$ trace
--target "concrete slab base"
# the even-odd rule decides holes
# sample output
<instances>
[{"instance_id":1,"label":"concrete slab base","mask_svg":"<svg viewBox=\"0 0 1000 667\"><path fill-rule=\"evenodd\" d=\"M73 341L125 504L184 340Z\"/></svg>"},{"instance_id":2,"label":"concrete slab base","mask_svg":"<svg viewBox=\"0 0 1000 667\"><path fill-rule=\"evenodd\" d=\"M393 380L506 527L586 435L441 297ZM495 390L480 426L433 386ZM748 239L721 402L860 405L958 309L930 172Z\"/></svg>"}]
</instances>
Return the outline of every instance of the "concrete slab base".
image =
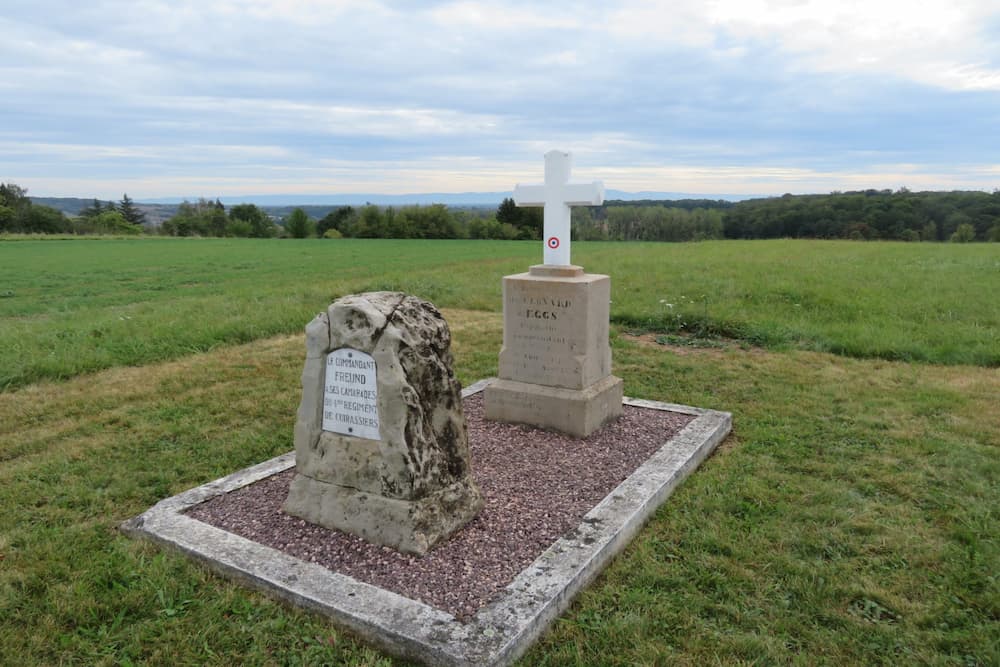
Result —
<instances>
[{"instance_id":1,"label":"concrete slab base","mask_svg":"<svg viewBox=\"0 0 1000 667\"><path fill-rule=\"evenodd\" d=\"M507 665L519 658L571 602L628 543L656 509L731 431L731 414L640 399L624 399L625 404L692 415L696 418L664 445L584 517L579 526L556 541L468 623L462 623L446 612L298 559L185 516L184 511L208 499L240 488L295 466L292 452L164 500L121 526L126 534L147 539L190 555L217 572L294 604L320 613L388 653L434 665ZM463 397L483 390L492 380L481 381L463 391Z\"/></svg>"}]
</instances>

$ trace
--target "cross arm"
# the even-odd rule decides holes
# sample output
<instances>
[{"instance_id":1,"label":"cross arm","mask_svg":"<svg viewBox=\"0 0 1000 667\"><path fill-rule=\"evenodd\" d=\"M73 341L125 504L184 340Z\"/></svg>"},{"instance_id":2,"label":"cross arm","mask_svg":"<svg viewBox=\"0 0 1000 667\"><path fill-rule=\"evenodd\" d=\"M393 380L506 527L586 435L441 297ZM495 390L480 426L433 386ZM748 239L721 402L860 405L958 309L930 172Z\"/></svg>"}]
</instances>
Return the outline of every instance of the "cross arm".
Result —
<instances>
[{"instance_id":1,"label":"cross arm","mask_svg":"<svg viewBox=\"0 0 1000 667\"><path fill-rule=\"evenodd\" d=\"M513 192L513 198L517 206L544 206L546 199L546 189L544 185L527 185L517 184Z\"/></svg>"},{"instance_id":2,"label":"cross arm","mask_svg":"<svg viewBox=\"0 0 1000 667\"><path fill-rule=\"evenodd\" d=\"M602 182L595 181L591 183L567 184L563 186L562 197L564 201L567 205L574 206L585 205L590 206L601 205L604 200L604 187Z\"/></svg>"}]
</instances>

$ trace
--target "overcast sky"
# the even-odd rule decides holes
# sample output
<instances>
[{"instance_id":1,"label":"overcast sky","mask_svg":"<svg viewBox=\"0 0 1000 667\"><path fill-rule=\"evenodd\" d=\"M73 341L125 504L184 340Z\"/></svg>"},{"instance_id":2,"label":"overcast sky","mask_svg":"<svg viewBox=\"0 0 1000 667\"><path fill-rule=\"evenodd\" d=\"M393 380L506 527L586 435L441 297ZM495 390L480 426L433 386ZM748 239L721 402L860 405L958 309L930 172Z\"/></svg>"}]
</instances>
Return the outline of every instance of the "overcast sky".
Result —
<instances>
[{"instance_id":1,"label":"overcast sky","mask_svg":"<svg viewBox=\"0 0 1000 667\"><path fill-rule=\"evenodd\" d=\"M147 199L165 196L502 191L542 177L542 154L553 147L573 152L575 179L602 179L608 188L695 193L781 194L869 188L1000 189L1000 0L693 0L601 2L383 2L344 0L1 0L0 38L0 180L23 185L32 195Z\"/></svg>"}]
</instances>

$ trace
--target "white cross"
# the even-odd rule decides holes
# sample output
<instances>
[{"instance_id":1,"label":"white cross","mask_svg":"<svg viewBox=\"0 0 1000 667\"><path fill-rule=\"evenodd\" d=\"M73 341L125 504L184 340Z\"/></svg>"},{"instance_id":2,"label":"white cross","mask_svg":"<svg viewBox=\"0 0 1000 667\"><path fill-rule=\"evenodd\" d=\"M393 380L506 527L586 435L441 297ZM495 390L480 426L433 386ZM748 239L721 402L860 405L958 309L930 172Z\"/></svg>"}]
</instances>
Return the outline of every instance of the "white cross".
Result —
<instances>
[{"instance_id":1,"label":"white cross","mask_svg":"<svg viewBox=\"0 0 1000 667\"><path fill-rule=\"evenodd\" d=\"M604 198L604 185L598 181L590 183L569 183L571 156L566 152L552 150L545 154L545 176L543 185L517 185L512 193L516 206L544 206L543 256L545 265L570 265L570 225L571 215L570 206L589 205L602 205Z\"/></svg>"}]
</instances>

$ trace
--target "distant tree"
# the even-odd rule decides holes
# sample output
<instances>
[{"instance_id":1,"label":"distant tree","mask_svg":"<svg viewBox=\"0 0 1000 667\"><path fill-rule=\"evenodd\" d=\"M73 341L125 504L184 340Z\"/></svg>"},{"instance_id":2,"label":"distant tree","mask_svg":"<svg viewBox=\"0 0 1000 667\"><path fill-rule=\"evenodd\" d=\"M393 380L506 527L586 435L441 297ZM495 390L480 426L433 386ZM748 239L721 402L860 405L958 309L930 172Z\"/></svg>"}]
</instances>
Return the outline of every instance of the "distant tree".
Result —
<instances>
[{"instance_id":1,"label":"distant tree","mask_svg":"<svg viewBox=\"0 0 1000 667\"><path fill-rule=\"evenodd\" d=\"M492 217L487 219L474 221L469 225L469 238L505 240L513 240L518 238L518 229L509 223L498 223L495 218Z\"/></svg>"},{"instance_id":2,"label":"distant tree","mask_svg":"<svg viewBox=\"0 0 1000 667\"><path fill-rule=\"evenodd\" d=\"M21 187L13 183L0 183L0 206L4 206L16 212L31 205L31 202L27 195L27 189Z\"/></svg>"},{"instance_id":3,"label":"distant tree","mask_svg":"<svg viewBox=\"0 0 1000 667\"><path fill-rule=\"evenodd\" d=\"M912 239L914 231L925 241L949 239L962 224L972 224L977 239L985 238L987 232L1000 218L1000 198L983 192L914 192L902 187L898 192L883 190L871 190L820 195L804 195L748 200L737 203L724 211L724 229L727 238L775 238L779 237Z\"/></svg>"},{"instance_id":4,"label":"distant tree","mask_svg":"<svg viewBox=\"0 0 1000 667\"><path fill-rule=\"evenodd\" d=\"M501 224L506 223L516 226L520 223L521 217L521 211L517 206L514 200L510 197L503 199L496 212L496 221Z\"/></svg>"},{"instance_id":5,"label":"distant tree","mask_svg":"<svg viewBox=\"0 0 1000 667\"><path fill-rule=\"evenodd\" d=\"M223 207L212 205L203 214L206 220L209 235L219 237L226 236L229 223L229 219Z\"/></svg>"},{"instance_id":6,"label":"distant tree","mask_svg":"<svg viewBox=\"0 0 1000 667\"><path fill-rule=\"evenodd\" d=\"M297 238L306 238L310 236L314 228L314 223L305 212L302 208L295 208L285 221L285 228L290 237Z\"/></svg>"},{"instance_id":7,"label":"distant tree","mask_svg":"<svg viewBox=\"0 0 1000 667\"><path fill-rule=\"evenodd\" d=\"M579 206L571 209L571 239L585 241L590 240L607 240L607 231L604 226L602 221L595 220L592 207Z\"/></svg>"},{"instance_id":8,"label":"distant tree","mask_svg":"<svg viewBox=\"0 0 1000 667\"><path fill-rule=\"evenodd\" d=\"M185 201L180 204L176 214L161 225L160 230L161 234L176 236L224 236L228 233L229 220L224 208L217 207L217 203L200 197L197 203Z\"/></svg>"},{"instance_id":9,"label":"distant tree","mask_svg":"<svg viewBox=\"0 0 1000 667\"><path fill-rule=\"evenodd\" d=\"M350 232L349 236L360 238L378 238L383 237L384 217L379 207L369 204L362 208L359 214L350 227Z\"/></svg>"},{"instance_id":10,"label":"distant tree","mask_svg":"<svg viewBox=\"0 0 1000 667\"><path fill-rule=\"evenodd\" d=\"M522 213L522 219L519 228L519 236L524 239L533 239L537 240L542 238L544 226L544 211L542 207L529 207L521 209Z\"/></svg>"},{"instance_id":11,"label":"distant tree","mask_svg":"<svg viewBox=\"0 0 1000 667\"><path fill-rule=\"evenodd\" d=\"M1000 242L1000 223L999 223L992 226L988 231L986 237L988 241L995 242Z\"/></svg>"},{"instance_id":12,"label":"distant tree","mask_svg":"<svg viewBox=\"0 0 1000 667\"><path fill-rule=\"evenodd\" d=\"M90 206L84 208L79 212L79 216L83 218L93 218L103 212L103 206L99 200L95 198Z\"/></svg>"},{"instance_id":13,"label":"distant tree","mask_svg":"<svg viewBox=\"0 0 1000 667\"><path fill-rule=\"evenodd\" d=\"M424 215L423 221L426 232L424 238L450 239L459 237L459 232L455 217L449 214L446 206L442 204L436 204L421 208Z\"/></svg>"},{"instance_id":14,"label":"distant tree","mask_svg":"<svg viewBox=\"0 0 1000 667\"><path fill-rule=\"evenodd\" d=\"M68 218L60 211L51 207L40 205L34 205L28 197L26 189L13 183L0 183L0 231L11 232L38 233L60 233L72 231L72 226Z\"/></svg>"},{"instance_id":15,"label":"distant tree","mask_svg":"<svg viewBox=\"0 0 1000 667\"><path fill-rule=\"evenodd\" d=\"M488 238L487 233L487 221L481 218L477 218L477 219L470 221L467 227L468 238L473 239L483 239Z\"/></svg>"},{"instance_id":16,"label":"distant tree","mask_svg":"<svg viewBox=\"0 0 1000 667\"><path fill-rule=\"evenodd\" d=\"M134 225L141 225L146 222L146 218L145 214L137 208L125 192L122 199L119 203L118 209L121 214L128 223Z\"/></svg>"},{"instance_id":17,"label":"distant tree","mask_svg":"<svg viewBox=\"0 0 1000 667\"><path fill-rule=\"evenodd\" d=\"M502 223L504 224L497 223L498 227L491 238L506 240L515 240L519 238L518 228L508 223Z\"/></svg>"},{"instance_id":18,"label":"distant tree","mask_svg":"<svg viewBox=\"0 0 1000 667\"><path fill-rule=\"evenodd\" d=\"M237 229L242 229L241 223L245 223L249 230L245 235L257 238L271 238L277 234L277 230L271 218L254 204L239 204L232 207L229 212L230 230ZM244 235L233 233L234 237Z\"/></svg>"},{"instance_id":19,"label":"distant tree","mask_svg":"<svg viewBox=\"0 0 1000 667\"><path fill-rule=\"evenodd\" d=\"M185 237L190 236L204 236L209 234L208 222L204 205L205 199L193 204L185 200L178 207L176 214L164 222L160 228L160 232L165 235Z\"/></svg>"},{"instance_id":20,"label":"distant tree","mask_svg":"<svg viewBox=\"0 0 1000 667\"><path fill-rule=\"evenodd\" d=\"M0 232L12 231L15 218L15 210L4 204L0 204Z\"/></svg>"},{"instance_id":21,"label":"distant tree","mask_svg":"<svg viewBox=\"0 0 1000 667\"><path fill-rule=\"evenodd\" d=\"M972 225L972 219L969 215L962 211L955 211L946 217L942 230L943 238L952 239L959 228L965 225Z\"/></svg>"},{"instance_id":22,"label":"distant tree","mask_svg":"<svg viewBox=\"0 0 1000 667\"><path fill-rule=\"evenodd\" d=\"M99 233L124 234L137 234L141 233L142 229L141 225L129 222L121 211L115 210L106 210L98 216L91 218L92 224Z\"/></svg>"},{"instance_id":23,"label":"distant tree","mask_svg":"<svg viewBox=\"0 0 1000 667\"><path fill-rule=\"evenodd\" d=\"M518 229L518 237L522 239L540 239L543 231L543 209L539 207L518 207L512 198L505 198L497 208L496 219L499 224L509 224Z\"/></svg>"},{"instance_id":24,"label":"distant tree","mask_svg":"<svg viewBox=\"0 0 1000 667\"><path fill-rule=\"evenodd\" d=\"M71 232L71 226L69 220L61 211L47 206L37 205L29 205L16 214L15 227L20 227L19 231L30 233L41 233L45 234Z\"/></svg>"},{"instance_id":25,"label":"distant tree","mask_svg":"<svg viewBox=\"0 0 1000 667\"><path fill-rule=\"evenodd\" d=\"M84 208L79 212L79 216L85 218L92 218L97 216L106 211L112 211L117 210L115 203L111 201L103 202L95 198L92 202L90 206Z\"/></svg>"},{"instance_id":26,"label":"distant tree","mask_svg":"<svg viewBox=\"0 0 1000 667\"><path fill-rule=\"evenodd\" d=\"M233 218L230 216L227 224L225 236L230 237L236 237L247 238L252 236L252 227L247 221L239 219Z\"/></svg>"},{"instance_id":27,"label":"distant tree","mask_svg":"<svg viewBox=\"0 0 1000 667\"><path fill-rule=\"evenodd\" d=\"M335 209L322 218L317 224L317 234L324 236L327 231L331 229L335 229L342 234L346 232L356 215L355 209L350 206L343 206Z\"/></svg>"},{"instance_id":28,"label":"distant tree","mask_svg":"<svg viewBox=\"0 0 1000 667\"><path fill-rule=\"evenodd\" d=\"M952 242L965 243L975 241L975 229L972 224L967 223L963 223L958 225L955 232L951 235L950 240Z\"/></svg>"}]
</instances>

